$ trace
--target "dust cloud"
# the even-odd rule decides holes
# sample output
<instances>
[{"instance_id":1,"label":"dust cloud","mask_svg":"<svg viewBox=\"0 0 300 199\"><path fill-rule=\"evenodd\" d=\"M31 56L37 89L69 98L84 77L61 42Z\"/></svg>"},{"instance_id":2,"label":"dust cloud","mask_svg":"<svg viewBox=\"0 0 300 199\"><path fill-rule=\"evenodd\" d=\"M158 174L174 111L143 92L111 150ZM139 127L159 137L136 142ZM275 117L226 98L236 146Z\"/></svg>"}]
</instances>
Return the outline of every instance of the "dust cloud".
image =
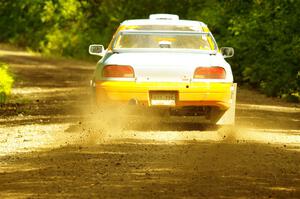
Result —
<instances>
[{"instance_id":1,"label":"dust cloud","mask_svg":"<svg viewBox=\"0 0 300 199\"><path fill-rule=\"evenodd\" d=\"M300 130L295 123L294 126L286 122L281 122L282 125L276 128L272 128L267 117L264 115L262 116L265 120L259 117L260 112L250 113L252 118L256 114L256 120L244 116L242 111L238 111L236 126L217 126L208 124L200 117L185 117L171 116L162 111L148 111L135 109L130 106L109 106L105 108L93 106L88 106L80 109L81 120L76 123L71 125L66 131L71 132L75 135L72 143L85 146L100 144L131 141L133 142L146 141L172 143L183 143L187 141L198 141L203 142L207 141L214 142L221 142L234 144L243 143L283 144L300 144L299 138Z\"/></svg>"},{"instance_id":2,"label":"dust cloud","mask_svg":"<svg viewBox=\"0 0 300 199\"><path fill-rule=\"evenodd\" d=\"M90 105L84 109L80 108L81 120L74 124L69 127L66 131L71 132L74 134L77 134L76 139L72 141L75 144L87 146L92 145L107 143L107 144L112 140L118 139L122 138L122 132L130 125L132 121L128 117L129 109L126 107L119 107L113 106L101 107L94 105Z\"/></svg>"}]
</instances>

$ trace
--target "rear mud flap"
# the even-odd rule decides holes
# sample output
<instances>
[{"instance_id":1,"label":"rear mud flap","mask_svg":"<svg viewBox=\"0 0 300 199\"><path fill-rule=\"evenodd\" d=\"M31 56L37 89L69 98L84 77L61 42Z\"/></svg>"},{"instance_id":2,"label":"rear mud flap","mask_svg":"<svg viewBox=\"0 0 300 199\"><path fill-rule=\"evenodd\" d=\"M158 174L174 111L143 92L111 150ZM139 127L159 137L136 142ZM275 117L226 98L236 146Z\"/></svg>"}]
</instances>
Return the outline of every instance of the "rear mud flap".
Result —
<instances>
[{"instance_id":1,"label":"rear mud flap","mask_svg":"<svg viewBox=\"0 0 300 199\"><path fill-rule=\"evenodd\" d=\"M234 125L235 123L235 117L236 101L237 83L234 83L231 88L231 105L229 109L225 111L222 111L217 109L213 109L211 112L211 121L213 124L220 125Z\"/></svg>"}]
</instances>

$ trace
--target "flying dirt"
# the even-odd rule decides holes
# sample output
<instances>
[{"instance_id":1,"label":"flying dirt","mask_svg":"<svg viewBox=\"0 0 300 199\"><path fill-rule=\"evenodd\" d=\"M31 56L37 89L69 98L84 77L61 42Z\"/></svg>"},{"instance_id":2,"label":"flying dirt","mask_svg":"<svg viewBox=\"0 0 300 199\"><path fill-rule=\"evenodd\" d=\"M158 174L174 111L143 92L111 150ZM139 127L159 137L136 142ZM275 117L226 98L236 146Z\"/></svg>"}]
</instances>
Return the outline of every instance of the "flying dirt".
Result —
<instances>
[{"instance_id":1,"label":"flying dirt","mask_svg":"<svg viewBox=\"0 0 300 199\"><path fill-rule=\"evenodd\" d=\"M90 101L89 79L95 66L88 62L66 59L52 59L9 48L1 44L0 61L9 64L16 80L12 95L7 104L0 106L0 198L170 198L300 198L300 104L285 103L279 99L268 98L254 91L243 88L238 88L237 101L236 126L231 128L220 128L200 122L198 117L180 117L161 115L129 115L126 110L108 110L96 111Z\"/></svg>"}]
</instances>

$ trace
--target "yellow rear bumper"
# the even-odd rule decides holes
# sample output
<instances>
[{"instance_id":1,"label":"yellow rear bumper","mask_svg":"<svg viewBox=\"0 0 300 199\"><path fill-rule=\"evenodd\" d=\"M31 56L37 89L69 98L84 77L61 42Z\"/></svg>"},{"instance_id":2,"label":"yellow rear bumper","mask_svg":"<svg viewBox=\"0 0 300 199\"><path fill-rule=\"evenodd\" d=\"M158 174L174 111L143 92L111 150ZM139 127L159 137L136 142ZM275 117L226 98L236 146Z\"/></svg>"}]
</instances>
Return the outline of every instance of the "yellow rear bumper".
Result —
<instances>
[{"instance_id":1,"label":"yellow rear bumper","mask_svg":"<svg viewBox=\"0 0 300 199\"><path fill-rule=\"evenodd\" d=\"M127 103L133 99L137 100L141 105L149 106L149 91L175 91L177 94L176 107L185 106L216 106L224 110L228 109L231 106L232 88L233 83L224 83L196 82L188 83L182 82L178 83L168 82L159 82L155 83L151 82L131 82L109 81L97 81L96 84L96 99L98 104L110 102Z\"/></svg>"}]
</instances>

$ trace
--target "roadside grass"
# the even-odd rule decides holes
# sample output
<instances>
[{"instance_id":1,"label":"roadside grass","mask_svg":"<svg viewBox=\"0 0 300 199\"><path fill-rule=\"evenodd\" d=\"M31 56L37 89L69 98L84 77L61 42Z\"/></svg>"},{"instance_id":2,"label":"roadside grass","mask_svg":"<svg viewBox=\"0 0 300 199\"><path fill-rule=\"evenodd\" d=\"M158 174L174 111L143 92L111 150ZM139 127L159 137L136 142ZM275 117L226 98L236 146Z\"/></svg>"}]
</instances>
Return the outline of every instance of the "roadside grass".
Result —
<instances>
[{"instance_id":1,"label":"roadside grass","mask_svg":"<svg viewBox=\"0 0 300 199\"><path fill-rule=\"evenodd\" d=\"M9 71L9 66L7 64L0 62L0 103L5 103L7 99L8 96L10 95L12 86L13 86L14 80L13 76L12 75Z\"/></svg>"}]
</instances>

